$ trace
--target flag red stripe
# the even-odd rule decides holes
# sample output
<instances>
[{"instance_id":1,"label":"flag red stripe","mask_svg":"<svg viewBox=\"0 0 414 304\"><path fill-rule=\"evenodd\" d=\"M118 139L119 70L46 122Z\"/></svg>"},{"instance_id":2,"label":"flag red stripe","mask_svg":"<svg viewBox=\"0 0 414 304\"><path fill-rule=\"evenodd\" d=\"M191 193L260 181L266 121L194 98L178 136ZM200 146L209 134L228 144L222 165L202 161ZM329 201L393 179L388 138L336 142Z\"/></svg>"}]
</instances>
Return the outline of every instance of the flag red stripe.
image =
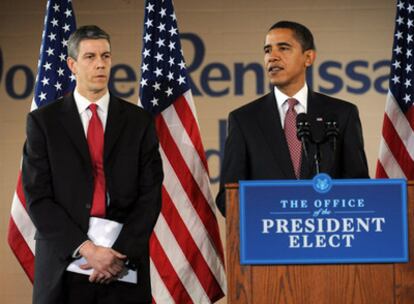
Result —
<instances>
[{"instance_id":1,"label":"flag red stripe","mask_svg":"<svg viewBox=\"0 0 414 304\"><path fill-rule=\"evenodd\" d=\"M175 172L190 200L211 237L222 262L224 264L224 259L222 254L220 251L221 244L217 220L214 213L210 207L198 185L194 179L175 142L172 137L168 128L162 116L158 115L155 120L160 143Z\"/></svg>"},{"instance_id":2,"label":"flag red stripe","mask_svg":"<svg viewBox=\"0 0 414 304\"><path fill-rule=\"evenodd\" d=\"M380 161L378 159L377 163L376 174L376 178L389 178Z\"/></svg>"},{"instance_id":3,"label":"flag red stripe","mask_svg":"<svg viewBox=\"0 0 414 304\"><path fill-rule=\"evenodd\" d=\"M22 181L22 174L20 169L18 176L18 179L16 189L16 193L20 201L25 209L26 209L26 202L24 194L23 186Z\"/></svg>"},{"instance_id":4,"label":"flag red stripe","mask_svg":"<svg viewBox=\"0 0 414 304\"><path fill-rule=\"evenodd\" d=\"M18 229L12 217L10 217L8 235L8 242L12 250L20 264L32 283L34 279L34 256L30 249L25 240Z\"/></svg>"},{"instance_id":5,"label":"flag red stripe","mask_svg":"<svg viewBox=\"0 0 414 304\"><path fill-rule=\"evenodd\" d=\"M168 257L161 246L157 237L155 233L152 233L150 241L150 252L155 254L151 254L151 257L158 272L170 294L176 303L193 303L191 298L181 281L176 272Z\"/></svg>"},{"instance_id":6,"label":"flag red stripe","mask_svg":"<svg viewBox=\"0 0 414 304\"><path fill-rule=\"evenodd\" d=\"M220 286L206 261L205 260L197 245L194 241L189 231L192 227L187 228L166 189L163 187L162 191L163 203L162 212L166 221L170 227L174 227L174 235L183 252L194 271L209 298L211 299L218 295L220 299L224 295Z\"/></svg>"},{"instance_id":7,"label":"flag red stripe","mask_svg":"<svg viewBox=\"0 0 414 304\"><path fill-rule=\"evenodd\" d=\"M405 146L395 129L393 125L388 116L389 115L384 115L383 133L383 137L393 154L396 160L400 166L407 178L408 179L412 179L414 176L414 163L407 151Z\"/></svg>"},{"instance_id":8,"label":"flag red stripe","mask_svg":"<svg viewBox=\"0 0 414 304\"><path fill-rule=\"evenodd\" d=\"M14 254L32 283L34 279L34 256L31 250L23 236L20 232L17 226L14 221L13 217L11 216L9 221L8 234L8 242ZM21 169L18 175L18 179L16 187L16 194L21 204L26 208L26 205L21 177ZM25 223L28 225L34 225L31 223Z\"/></svg>"},{"instance_id":9,"label":"flag red stripe","mask_svg":"<svg viewBox=\"0 0 414 304\"><path fill-rule=\"evenodd\" d=\"M200 133L197 122L190 107L189 106L184 96L180 96L173 104L176 111L187 133L191 139L194 146L202 162L207 173L208 173L208 166L203 145L201 139Z\"/></svg>"}]
</instances>

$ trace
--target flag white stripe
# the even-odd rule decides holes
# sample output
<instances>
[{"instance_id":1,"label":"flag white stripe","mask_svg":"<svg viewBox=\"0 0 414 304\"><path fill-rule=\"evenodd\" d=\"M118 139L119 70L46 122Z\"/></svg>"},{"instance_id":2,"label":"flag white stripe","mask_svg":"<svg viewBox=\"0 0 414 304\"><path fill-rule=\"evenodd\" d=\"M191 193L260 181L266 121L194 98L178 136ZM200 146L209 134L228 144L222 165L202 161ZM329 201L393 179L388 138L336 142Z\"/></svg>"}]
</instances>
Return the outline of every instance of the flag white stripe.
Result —
<instances>
[{"instance_id":1,"label":"flag white stripe","mask_svg":"<svg viewBox=\"0 0 414 304\"><path fill-rule=\"evenodd\" d=\"M153 261L151 257L150 262L151 284L152 294L156 303L159 304L174 304L174 300L171 296L169 291L166 287L158 271L155 266Z\"/></svg>"},{"instance_id":2,"label":"flag white stripe","mask_svg":"<svg viewBox=\"0 0 414 304\"><path fill-rule=\"evenodd\" d=\"M198 153L194 146L192 141L185 129L174 107L169 107L161 113L175 142L182 156L198 186L209 204L210 208L215 212L215 206L211 196L210 186L207 173L204 168L204 165L200 158Z\"/></svg>"},{"instance_id":3,"label":"flag white stripe","mask_svg":"<svg viewBox=\"0 0 414 304\"><path fill-rule=\"evenodd\" d=\"M38 107L34 99L33 98L31 105L30 112L36 110Z\"/></svg>"},{"instance_id":4,"label":"flag white stripe","mask_svg":"<svg viewBox=\"0 0 414 304\"><path fill-rule=\"evenodd\" d=\"M154 231L158 239L161 246L168 257L182 284L183 284L194 303L210 303L210 301L194 271L184 255L180 246L177 242L168 224L161 213L156 224Z\"/></svg>"},{"instance_id":5,"label":"flag white stripe","mask_svg":"<svg viewBox=\"0 0 414 304\"><path fill-rule=\"evenodd\" d=\"M34 254L35 250L35 242L34 237L36 230L28 214L18 196L16 192L14 194L11 210L11 215L16 226L22 236L33 254Z\"/></svg>"},{"instance_id":6,"label":"flag white stripe","mask_svg":"<svg viewBox=\"0 0 414 304\"><path fill-rule=\"evenodd\" d=\"M393 177L405 177L405 175L398 163L389 147L385 141L382 137L380 143L379 156L379 160L386 173L388 177L392 178Z\"/></svg>"},{"instance_id":7,"label":"flag white stripe","mask_svg":"<svg viewBox=\"0 0 414 304\"><path fill-rule=\"evenodd\" d=\"M224 267L220 259L218 254L210 254L217 251L211 242L211 238L208 238L208 232L195 209L194 209L192 204L182 186L162 148L160 148L160 151L163 162L163 167L165 176L164 179L164 186L184 223L188 229L190 234L193 239L216 279L222 288L226 291L226 279Z\"/></svg>"},{"instance_id":8,"label":"flag white stripe","mask_svg":"<svg viewBox=\"0 0 414 304\"><path fill-rule=\"evenodd\" d=\"M406 149L412 160L414 159L414 149L411 148L414 147L414 134L412 129L406 117L398 105L397 102L391 92L389 90L387 97L386 108L385 110L387 115L391 121L395 129L403 143Z\"/></svg>"}]
</instances>

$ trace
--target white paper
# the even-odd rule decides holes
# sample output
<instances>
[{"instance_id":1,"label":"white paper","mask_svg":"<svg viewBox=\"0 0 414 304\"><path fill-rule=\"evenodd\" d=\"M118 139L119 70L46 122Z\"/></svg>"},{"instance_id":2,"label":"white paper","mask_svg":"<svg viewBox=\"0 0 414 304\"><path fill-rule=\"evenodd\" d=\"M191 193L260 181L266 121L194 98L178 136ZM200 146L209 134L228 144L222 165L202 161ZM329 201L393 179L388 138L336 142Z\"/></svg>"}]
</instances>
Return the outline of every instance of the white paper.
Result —
<instances>
[{"instance_id":1,"label":"white paper","mask_svg":"<svg viewBox=\"0 0 414 304\"><path fill-rule=\"evenodd\" d=\"M91 241L96 245L111 248L118 236L123 226L123 224L113 221L101 218L91 217L89 221L89 225L88 236ZM67 271L88 275L92 275L93 269L87 270L82 270L79 266L88 263L83 257L72 262L67 268ZM130 269L121 277L117 280L132 283L137 283L137 272Z\"/></svg>"}]
</instances>

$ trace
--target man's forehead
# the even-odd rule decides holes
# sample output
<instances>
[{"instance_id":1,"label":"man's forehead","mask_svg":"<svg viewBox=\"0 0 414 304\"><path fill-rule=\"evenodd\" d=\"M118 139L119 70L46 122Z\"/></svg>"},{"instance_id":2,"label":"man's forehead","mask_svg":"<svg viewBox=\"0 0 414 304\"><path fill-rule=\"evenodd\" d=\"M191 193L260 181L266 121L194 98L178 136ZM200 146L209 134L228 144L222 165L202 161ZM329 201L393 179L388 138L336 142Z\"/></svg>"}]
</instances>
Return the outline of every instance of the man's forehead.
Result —
<instances>
[{"instance_id":1,"label":"man's forehead","mask_svg":"<svg viewBox=\"0 0 414 304\"><path fill-rule=\"evenodd\" d=\"M273 29L269 31L266 35L265 40L265 45L269 44L273 45L277 44L286 43L290 44L295 43L299 43L299 42L296 38L293 31L291 29L283 28L276 28L278 29Z\"/></svg>"},{"instance_id":2,"label":"man's forehead","mask_svg":"<svg viewBox=\"0 0 414 304\"><path fill-rule=\"evenodd\" d=\"M79 51L102 51L102 49L107 50L105 51L110 51L110 46L109 42L105 39L83 39L79 44Z\"/></svg>"}]
</instances>

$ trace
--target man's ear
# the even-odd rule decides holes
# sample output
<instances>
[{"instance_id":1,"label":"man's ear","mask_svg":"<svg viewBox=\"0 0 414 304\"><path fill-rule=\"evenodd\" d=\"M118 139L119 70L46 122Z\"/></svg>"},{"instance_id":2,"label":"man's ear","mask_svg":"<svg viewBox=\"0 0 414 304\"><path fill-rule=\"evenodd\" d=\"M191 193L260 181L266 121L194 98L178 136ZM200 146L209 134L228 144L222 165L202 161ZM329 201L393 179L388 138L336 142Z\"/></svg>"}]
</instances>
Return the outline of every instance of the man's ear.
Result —
<instances>
[{"instance_id":1,"label":"man's ear","mask_svg":"<svg viewBox=\"0 0 414 304\"><path fill-rule=\"evenodd\" d=\"M71 57L68 56L67 59L67 65L70 70L72 73L72 74L76 75L76 60Z\"/></svg>"},{"instance_id":2,"label":"man's ear","mask_svg":"<svg viewBox=\"0 0 414 304\"><path fill-rule=\"evenodd\" d=\"M311 49L307 50L305 52L306 59L305 60L305 66L307 67L311 66L314 62L316 58L316 51Z\"/></svg>"}]
</instances>

